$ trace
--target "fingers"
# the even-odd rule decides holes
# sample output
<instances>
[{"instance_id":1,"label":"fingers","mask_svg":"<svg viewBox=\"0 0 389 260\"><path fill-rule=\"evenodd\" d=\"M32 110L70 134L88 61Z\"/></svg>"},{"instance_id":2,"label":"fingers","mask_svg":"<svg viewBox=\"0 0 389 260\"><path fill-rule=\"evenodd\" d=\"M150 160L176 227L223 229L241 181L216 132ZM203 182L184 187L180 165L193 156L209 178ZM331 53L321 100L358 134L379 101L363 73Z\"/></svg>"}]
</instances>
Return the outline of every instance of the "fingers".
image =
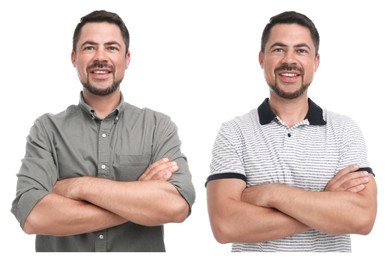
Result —
<instances>
[{"instance_id":1,"label":"fingers","mask_svg":"<svg viewBox=\"0 0 389 260\"><path fill-rule=\"evenodd\" d=\"M138 180L142 181L153 180L165 180L163 181L169 180L173 173L174 173L178 170L178 166L176 162L174 161L169 161L169 159L165 158L163 158L150 165L146 170L139 178Z\"/></svg>"},{"instance_id":2,"label":"fingers","mask_svg":"<svg viewBox=\"0 0 389 260\"><path fill-rule=\"evenodd\" d=\"M366 186L364 184L360 184L360 185L355 186L349 189L348 190L348 191L356 193L361 191L364 190Z\"/></svg>"},{"instance_id":3,"label":"fingers","mask_svg":"<svg viewBox=\"0 0 389 260\"><path fill-rule=\"evenodd\" d=\"M360 167L357 165L351 165L338 172L336 176L332 179L330 181L324 191L342 191L359 192L363 190L365 186L369 181L369 173L365 171L357 171Z\"/></svg>"},{"instance_id":4,"label":"fingers","mask_svg":"<svg viewBox=\"0 0 389 260\"><path fill-rule=\"evenodd\" d=\"M348 166L338 172L333 179L336 181L337 180L342 178L346 175L352 172L354 172L358 170L359 169L359 165L357 164L352 164Z\"/></svg>"}]
</instances>

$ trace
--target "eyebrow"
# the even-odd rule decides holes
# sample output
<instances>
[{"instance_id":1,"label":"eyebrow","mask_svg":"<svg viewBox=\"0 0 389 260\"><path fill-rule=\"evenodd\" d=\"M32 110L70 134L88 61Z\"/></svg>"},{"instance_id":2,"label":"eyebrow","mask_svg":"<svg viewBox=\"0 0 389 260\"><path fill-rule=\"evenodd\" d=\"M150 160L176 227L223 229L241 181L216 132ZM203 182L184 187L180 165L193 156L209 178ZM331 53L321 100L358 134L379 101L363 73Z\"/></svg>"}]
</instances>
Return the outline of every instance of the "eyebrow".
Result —
<instances>
[{"instance_id":1,"label":"eyebrow","mask_svg":"<svg viewBox=\"0 0 389 260\"><path fill-rule=\"evenodd\" d=\"M116 41L110 41L103 44L106 46L115 45L119 45L117 46L121 47L120 43L119 43ZM86 45L98 45L98 43L93 41L86 41L80 46L82 47Z\"/></svg>"},{"instance_id":2,"label":"eyebrow","mask_svg":"<svg viewBox=\"0 0 389 260\"><path fill-rule=\"evenodd\" d=\"M287 47L289 46L285 44L280 42L277 42L275 43L270 46L270 50L271 49L278 46L279 47ZM310 50L312 49L309 47L310 46L304 43L299 43L301 44L297 44L292 47L294 48L298 47L297 48L305 47L309 49Z\"/></svg>"}]
</instances>

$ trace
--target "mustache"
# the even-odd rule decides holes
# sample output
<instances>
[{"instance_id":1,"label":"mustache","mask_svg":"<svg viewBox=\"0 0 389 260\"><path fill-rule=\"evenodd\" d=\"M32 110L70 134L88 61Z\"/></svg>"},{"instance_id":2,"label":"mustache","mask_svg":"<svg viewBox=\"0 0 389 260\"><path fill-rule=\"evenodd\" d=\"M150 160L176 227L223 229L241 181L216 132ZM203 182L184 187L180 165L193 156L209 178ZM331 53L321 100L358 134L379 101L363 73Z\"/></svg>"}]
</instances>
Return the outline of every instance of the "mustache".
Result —
<instances>
[{"instance_id":1,"label":"mustache","mask_svg":"<svg viewBox=\"0 0 389 260\"><path fill-rule=\"evenodd\" d=\"M294 64L289 64L285 63L283 64L282 64L274 70L276 71L276 72L284 70L289 71L300 71L298 72L302 73L304 72L303 68L300 67Z\"/></svg>"},{"instance_id":2,"label":"mustache","mask_svg":"<svg viewBox=\"0 0 389 260\"><path fill-rule=\"evenodd\" d=\"M95 62L87 67L87 71L88 70L96 68L108 68L113 71L114 71L114 66L110 64L106 63L108 62L95 61Z\"/></svg>"}]
</instances>

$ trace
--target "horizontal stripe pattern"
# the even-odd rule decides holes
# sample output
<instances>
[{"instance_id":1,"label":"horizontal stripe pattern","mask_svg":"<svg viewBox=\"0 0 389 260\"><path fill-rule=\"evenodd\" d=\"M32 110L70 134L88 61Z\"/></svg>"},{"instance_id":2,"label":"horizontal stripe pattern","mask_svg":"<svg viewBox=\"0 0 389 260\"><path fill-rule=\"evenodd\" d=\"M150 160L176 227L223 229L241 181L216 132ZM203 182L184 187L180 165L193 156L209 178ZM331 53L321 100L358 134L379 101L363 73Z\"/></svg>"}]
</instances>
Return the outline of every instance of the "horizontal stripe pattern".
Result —
<instances>
[{"instance_id":1,"label":"horizontal stripe pattern","mask_svg":"<svg viewBox=\"0 0 389 260\"><path fill-rule=\"evenodd\" d=\"M212 153L209 181L221 178L231 178L231 173L240 176L242 180L246 179L247 186L264 183L282 183L313 191L322 191L326 186L329 180L341 169L352 163L358 163L361 167L370 168L367 158L365 142L358 125L349 117L323 110L323 118L327 123L323 125L310 125L308 118L290 128L278 118L265 125L260 125L257 110L253 110L248 113L222 124L217 136ZM346 252L351 251L351 243L349 235L334 236L322 233L314 230L309 231L282 239L257 244L237 243L232 245L232 251L314 251L325 252L329 251Z\"/></svg>"}]
</instances>

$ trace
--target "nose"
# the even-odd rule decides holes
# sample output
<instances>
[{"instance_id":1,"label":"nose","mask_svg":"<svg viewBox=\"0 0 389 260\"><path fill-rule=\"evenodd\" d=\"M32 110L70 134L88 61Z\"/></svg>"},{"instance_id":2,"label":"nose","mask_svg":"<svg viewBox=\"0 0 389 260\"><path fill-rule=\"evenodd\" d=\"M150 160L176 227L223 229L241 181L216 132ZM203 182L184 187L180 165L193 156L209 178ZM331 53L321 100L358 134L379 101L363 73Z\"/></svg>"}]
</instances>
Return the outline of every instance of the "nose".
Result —
<instances>
[{"instance_id":1,"label":"nose","mask_svg":"<svg viewBox=\"0 0 389 260\"><path fill-rule=\"evenodd\" d=\"M293 50L289 50L285 52L284 55L282 59L282 63L291 64L296 64L296 54Z\"/></svg>"},{"instance_id":2,"label":"nose","mask_svg":"<svg viewBox=\"0 0 389 260\"><path fill-rule=\"evenodd\" d=\"M105 50L105 48L103 47L98 47L96 50L94 58L95 61L107 61L107 56Z\"/></svg>"}]
</instances>

